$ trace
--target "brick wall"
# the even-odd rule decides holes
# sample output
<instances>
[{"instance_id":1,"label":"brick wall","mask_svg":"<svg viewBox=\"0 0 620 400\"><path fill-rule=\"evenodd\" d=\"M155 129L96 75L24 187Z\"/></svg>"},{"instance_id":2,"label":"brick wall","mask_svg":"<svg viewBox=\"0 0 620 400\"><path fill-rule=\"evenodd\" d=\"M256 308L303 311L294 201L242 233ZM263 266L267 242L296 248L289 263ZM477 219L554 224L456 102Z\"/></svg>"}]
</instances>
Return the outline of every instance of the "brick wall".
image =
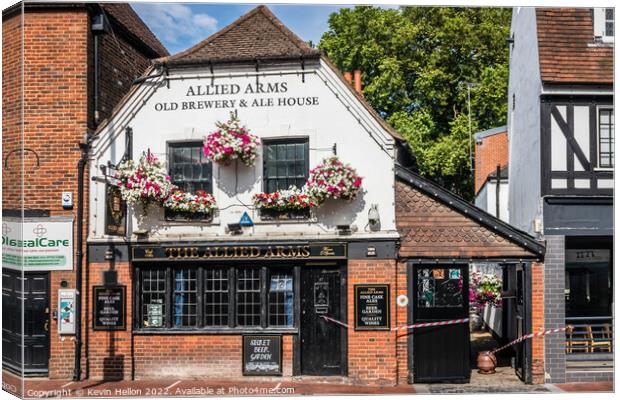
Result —
<instances>
[{"instance_id":1,"label":"brick wall","mask_svg":"<svg viewBox=\"0 0 620 400\"><path fill-rule=\"evenodd\" d=\"M507 132L504 132L482 138L480 144L477 143L475 147L475 194L480 190L489 174L495 172L497 165L504 166L508 164L508 139Z\"/></svg>"},{"instance_id":2,"label":"brick wall","mask_svg":"<svg viewBox=\"0 0 620 400\"><path fill-rule=\"evenodd\" d=\"M349 328L348 345L348 375L352 383L367 384L396 384L399 369L399 359L397 355L396 336L395 331L355 331ZM398 273L395 260L349 260L347 273L348 279L348 323L352 328L355 324L354 303L354 285L375 283L380 284L390 284L391 328L405 322L399 321L395 301L399 289L398 282Z\"/></svg>"},{"instance_id":3,"label":"brick wall","mask_svg":"<svg viewBox=\"0 0 620 400\"><path fill-rule=\"evenodd\" d=\"M21 166L21 152L15 153L14 150L22 148L22 115L21 111L22 103L21 91L22 87L22 28L21 15L18 13L9 18L3 19L2 30L2 92L2 114L3 118L2 129L3 142L2 151L2 160L4 164L2 170L2 194L3 208L18 209L20 205L20 188L23 177ZM12 156L6 160L10 152Z\"/></svg>"},{"instance_id":4,"label":"brick wall","mask_svg":"<svg viewBox=\"0 0 620 400\"><path fill-rule=\"evenodd\" d=\"M531 308L532 332L538 332L545 329L544 296L544 263L532 263L531 268ZM540 384L544 383L544 377L545 337L536 337L532 339L532 383L536 384Z\"/></svg>"}]
</instances>

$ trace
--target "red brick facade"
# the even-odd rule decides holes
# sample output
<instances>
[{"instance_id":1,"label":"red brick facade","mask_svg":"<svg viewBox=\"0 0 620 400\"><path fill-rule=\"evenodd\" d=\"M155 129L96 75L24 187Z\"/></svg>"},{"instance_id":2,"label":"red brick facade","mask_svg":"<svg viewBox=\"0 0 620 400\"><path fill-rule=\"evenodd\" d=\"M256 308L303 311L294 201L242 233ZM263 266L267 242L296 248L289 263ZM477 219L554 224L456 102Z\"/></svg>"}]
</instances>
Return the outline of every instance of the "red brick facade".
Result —
<instances>
[{"instance_id":1,"label":"red brick facade","mask_svg":"<svg viewBox=\"0 0 620 400\"><path fill-rule=\"evenodd\" d=\"M74 247L76 242L77 194L77 165L80 158L79 145L89 128L93 128L93 107L92 96L94 92L93 37L90 31L90 15L93 10L85 6L52 7L27 5L25 11L14 9L3 14L3 160L7 160L7 167L3 169L3 211L12 210L16 212L23 206L25 210L42 210L52 216L72 216L74 220ZM99 92L102 116L109 115L113 107L130 88L134 78L142 73L149 63L149 54L128 42L121 33L114 38L104 35L100 45L100 59ZM49 378L69 378L73 375L75 342L72 336L57 336L57 321L50 317L50 345ZM50 275L50 310L55 312L60 281L66 281L69 288L76 288L75 271L52 271ZM61 207L61 194L66 191L74 194L74 209L66 210ZM88 301L86 298L83 310L84 326L88 326ZM88 205L84 209L84 238L87 234ZM22 170L25 175L23 199L20 195ZM84 198L88 199L88 183L84 187ZM120 341L115 340L116 346L122 346Z\"/></svg>"},{"instance_id":2,"label":"red brick facade","mask_svg":"<svg viewBox=\"0 0 620 400\"><path fill-rule=\"evenodd\" d=\"M508 136L506 131L482 138L475 146L475 194L479 191L484 184L488 176L496 171L497 164L501 167L508 165Z\"/></svg>"},{"instance_id":3,"label":"red brick facade","mask_svg":"<svg viewBox=\"0 0 620 400\"><path fill-rule=\"evenodd\" d=\"M531 278L532 282L531 310L532 326L532 332L538 332L545 329L544 320L544 263L532 263L532 274ZM537 384L543 384L545 381L544 356L545 352L544 348L545 338L544 340L544 336L533 338L532 345L532 383Z\"/></svg>"}]
</instances>

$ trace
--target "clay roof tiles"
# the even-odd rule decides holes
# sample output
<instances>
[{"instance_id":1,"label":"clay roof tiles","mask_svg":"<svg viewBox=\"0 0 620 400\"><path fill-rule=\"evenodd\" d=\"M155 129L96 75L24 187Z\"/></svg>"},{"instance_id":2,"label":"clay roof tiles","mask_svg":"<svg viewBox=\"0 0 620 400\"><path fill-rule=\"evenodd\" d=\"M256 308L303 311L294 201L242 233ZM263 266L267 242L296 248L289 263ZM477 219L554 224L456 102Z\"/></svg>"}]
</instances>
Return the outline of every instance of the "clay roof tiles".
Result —
<instances>
[{"instance_id":1,"label":"clay roof tiles","mask_svg":"<svg viewBox=\"0 0 620 400\"><path fill-rule=\"evenodd\" d=\"M584 8L540 8L536 10L538 42L541 78L544 83L569 84L613 84L613 46L605 44L595 44L593 32L593 22L592 9Z\"/></svg>"},{"instance_id":2,"label":"clay roof tiles","mask_svg":"<svg viewBox=\"0 0 620 400\"><path fill-rule=\"evenodd\" d=\"M313 57L317 59L320 55L320 51L312 48L280 22L266 6L258 6L229 25L191 48L171 56L162 58L156 61L172 64L189 64L206 62L239 61L244 61L260 59L287 59L299 57Z\"/></svg>"}]
</instances>

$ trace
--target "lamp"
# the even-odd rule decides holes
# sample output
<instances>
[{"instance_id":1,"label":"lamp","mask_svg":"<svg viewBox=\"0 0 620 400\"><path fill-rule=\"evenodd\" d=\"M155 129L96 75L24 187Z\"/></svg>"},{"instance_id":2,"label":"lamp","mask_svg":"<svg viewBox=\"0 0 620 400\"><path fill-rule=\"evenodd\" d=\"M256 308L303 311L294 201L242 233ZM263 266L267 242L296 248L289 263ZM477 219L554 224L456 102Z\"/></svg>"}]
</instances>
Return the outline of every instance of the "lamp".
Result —
<instances>
[{"instance_id":1,"label":"lamp","mask_svg":"<svg viewBox=\"0 0 620 400\"><path fill-rule=\"evenodd\" d=\"M378 209L378 204L371 204L371 206L368 212L368 217L369 225L374 226L376 226L380 224L380 217Z\"/></svg>"},{"instance_id":2,"label":"lamp","mask_svg":"<svg viewBox=\"0 0 620 400\"><path fill-rule=\"evenodd\" d=\"M226 228L227 232L233 235L242 234L243 232L243 230L240 223L229 223Z\"/></svg>"}]
</instances>

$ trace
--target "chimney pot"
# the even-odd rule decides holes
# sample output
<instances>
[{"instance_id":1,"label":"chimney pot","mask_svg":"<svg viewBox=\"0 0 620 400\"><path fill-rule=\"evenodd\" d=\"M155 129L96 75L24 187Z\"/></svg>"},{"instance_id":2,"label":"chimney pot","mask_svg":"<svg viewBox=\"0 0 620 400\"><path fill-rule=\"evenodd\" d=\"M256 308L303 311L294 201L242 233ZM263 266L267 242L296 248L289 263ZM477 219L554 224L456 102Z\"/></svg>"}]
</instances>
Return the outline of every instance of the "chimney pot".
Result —
<instances>
[{"instance_id":1,"label":"chimney pot","mask_svg":"<svg viewBox=\"0 0 620 400\"><path fill-rule=\"evenodd\" d=\"M347 71L343 72L344 79L350 84L352 84L353 78L352 73L350 71Z\"/></svg>"},{"instance_id":2,"label":"chimney pot","mask_svg":"<svg viewBox=\"0 0 620 400\"><path fill-rule=\"evenodd\" d=\"M362 79L361 70L358 69L354 71L354 85L355 91L359 93L360 94L362 94Z\"/></svg>"}]
</instances>

